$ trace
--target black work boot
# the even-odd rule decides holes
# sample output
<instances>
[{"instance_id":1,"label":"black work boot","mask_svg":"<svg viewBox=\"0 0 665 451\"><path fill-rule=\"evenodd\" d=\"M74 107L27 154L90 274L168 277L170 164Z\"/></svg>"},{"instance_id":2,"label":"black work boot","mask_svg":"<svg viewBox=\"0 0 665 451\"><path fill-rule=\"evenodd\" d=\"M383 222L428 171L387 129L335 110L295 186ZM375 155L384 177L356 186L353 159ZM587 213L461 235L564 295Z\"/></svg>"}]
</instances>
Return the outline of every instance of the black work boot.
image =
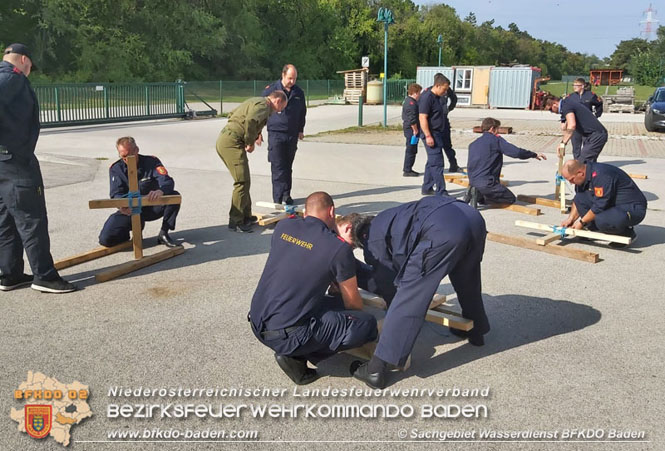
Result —
<instances>
[{"instance_id":1,"label":"black work boot","mask_svg":"<svg viewBox=\"0 0 665 451\"><path fill-rule=\"evenodd\" d=\"M319 377L316 371L307 367L307 361L305 360L287 356L279 355L275 353L274 356L277 363L287 376L297 385L305 385L314 382Z\"/></svg>"}]
</instances>

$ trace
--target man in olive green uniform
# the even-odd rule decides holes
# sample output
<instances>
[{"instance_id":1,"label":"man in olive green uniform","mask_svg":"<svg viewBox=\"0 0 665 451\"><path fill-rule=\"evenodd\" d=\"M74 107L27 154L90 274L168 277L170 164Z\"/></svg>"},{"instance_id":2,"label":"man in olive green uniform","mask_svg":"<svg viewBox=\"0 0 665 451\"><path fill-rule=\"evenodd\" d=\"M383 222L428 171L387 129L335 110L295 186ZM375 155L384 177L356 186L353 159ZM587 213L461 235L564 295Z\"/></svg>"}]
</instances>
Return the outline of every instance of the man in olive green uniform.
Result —
<instances>
[{"instance_id":1,"label":"man in olive green uniform","mask_svg":"<svg viewBox=\"0 0 665 451\"><path fill-rule=\"evenodd\" d=\"M287 98L283 91L275 91L266 97L256 97L248 99L240 105L231 113L227 124L220 133L216 143L217 153L224 162L234 180L234 187L232 197L232 205L230 210L229 229L234 231L251 232L252 219L251 215L250 176L247 152L251 153L256 145L261 145L263 140L261 132L271 114L282 111L287 103Z\"/></svg>"}]
</instances>

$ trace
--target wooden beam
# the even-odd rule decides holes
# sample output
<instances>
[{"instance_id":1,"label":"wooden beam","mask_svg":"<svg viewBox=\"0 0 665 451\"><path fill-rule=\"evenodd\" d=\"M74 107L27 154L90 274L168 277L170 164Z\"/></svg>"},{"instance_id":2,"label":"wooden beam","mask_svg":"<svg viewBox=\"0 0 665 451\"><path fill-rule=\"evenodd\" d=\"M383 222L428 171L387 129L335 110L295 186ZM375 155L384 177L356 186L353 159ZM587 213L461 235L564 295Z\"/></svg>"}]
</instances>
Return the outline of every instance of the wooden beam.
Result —
<instances>
[{"instance_id":1,"label":"wooden beam","mask_svg":"<svg viewBox=\"0 0 665 451\"><path fill-rule=\"evenodd\" d=\"M553 244L548 244L543 246L536 244L535 241L520 237L504 235L488 232L487 237L488 240L500 243L519 247L534 250L578 260L593 263L599 262L599 254L572 248L569 246L561 246Z\"/></svg>"},{"instance_id":2,"label":"wooden beam","mask_svg":"<svg viewBox=\"0 0 665 451\"><path fill-rule=\"evenodd\" d=\"M387 305L384 299L378 295L370 292L363 289L359 289L359 292L363 301L364 305L372 307L383 310L387 310ZM429 307L429 309L434 309L438 307L442 304L446 302L446 296L441 294L436 293L433 297Z\"/></svg>"},{"instance_id":3,"label":"wooden beam","mask_svg":"<svg viewBox=\"0 0 665 451\"><path fill-rule=\"evenodd\" d=\"M536 244L542 246L546 245L550 243L561 239L561 235L558 233L552 233L540 238L536 238Z\"/></svg>"},{"instance_id":4,"label":"wooden beam","mask_svg":"<svg viewBox=\"0 0 665 451\"><path fill-rule=\"evenodd\" d=\"M469 185L468 179L466 177L451 175L444 175L444 180L447 182L459 185L466 187L470 186ZM501 179L500 183L504 186L508 186L510 182Z\"/></svg>"},{"instance_id":5,"label":"wooden beam","mask_svg":"<svg viewBox=\"0 0 665 451\"><path fill-rule=\"evenodd\" d=\"M577 230L570 227L563 229L563 231L566 236L576 236L599 240L619 243L624 244L630 244L631 240L630 237L608 234L585 230ZM522 227L550 232L555 232L558 230L562 230L558 227L552 226L545 224L516 220L515 225Z\"/></svg>"},{"instance_id":6,"label":"wooden beam","mask_svg":"<svg viewBox=\"0 0 665 451\"><path fill-rule=\"evenodd\" d=\"M114 199L105 199L89 200L89 209L114 208L128 207L130 199L128 198L116 198ZM155 200L148 200L146 196L141 197L141 206L143 207L161 205L166 205L181 204L181 195L165 195ZM138 199L132 199L132 206L138 206Z\"/></svg>"},{"instance_id":7,"label":"wooden beam","mask_svg":"<svg viewBox=\"0 0 665 451\"><path fill-rule=\"evenodd\" d=\"M260 201L255 203L256 206L267 208L280 211L284 211L286 210L285 206L286 205ZM305 210L304 211L304 206L298 205L296 206L290 206L294 208L295 212L299 214L303 214Z\"/></svg>"},{"instance_id":8,"label":"wooden beam","mask_svg":"<svg viewBox=\"0 0 665 451\"><path fill-rule=\"evenodd\" d=\"M466 319L450 315L446 313L442 313L436 310L428 310L426 314L426 320L433 323L465 331L470 331L473 327L473 321Z\"/></svg>"},{"instance_id":9,"label":"wooden beam","mask_svg":"<svg viewBox=\"0 0 665 451\"><path fill-rule=\"evenodd\" d=\"M289 217L290 217L290 214L284 213L277 213L273 214L262 215L258 220L258 224L261 226L266 226L280 221Z\"/></svg>"},{"instance_id":10,"label":"wooden beam","mask_svg":"<svg viewBox=\"0 0 665 451\"><path fill-rule=\"evenodd\" d=\"M513 211L529 215L536 216L540 215L541 213L540 209L536 208L533 208L521 205L513 204L487 204L486 207L494 209L504 209Z\"/></svg>"},{"instance_id":11,"label":"wooden beam","mask_svg":"<svg viewBox=\"0 0 665 451\"><path fill-rule=\"evenodd\" d=\"M648 176L643 174L638 174L630 173L628 174L631 178L636 179L648 179Z\"/></svg>"},{"instance_id":12,"label":"wooden beam","mask_svg":"<svg viewBox=\"0 0 665 451\"><path fill-rule=\"evenodd\" d=\"M73 266L99 258L108 255L132 248L132 241L127 241L115 246L109 247L101 246L91 250L73 256L58 260L54 263L55 269L59 270Z\"/></svg>"},{"instance_id":13,"label":"wooden beam","mask_svg":"<svg viewBox=\"0 0 665 451\"><path fill-rule=\"evenodd\" d=\"M177 246L143 258L139 260L130 261L116 266L108 270L98 273L95 277L96 281L101 283L108 281L137 270L151 265L173 257L182 253L186 250L181 246Z\"/></svg>"},{"instance_id":14,"label":"wooden beam","mask_svg":"<svg viewBox=\"0 0 665 451\"><path fill-rule=\"evenodd\" d=\"M132 238L135 260L139 260L143 257L142 238L142 227L140 214L131 214L131 222ZM136 156L129 156L126 160L128 171L129 192L138 192L139 190L137 166L137 160Z\"/></svg>"},{"instance_id":15,"label":"wooden beam","mask_svg":"<svg viewBox=\"0 0 665 451\"><path fill-rule=\"evenodd\" d=\"M512 127L500 126L497 131L500 134L510 134L514 131ZM481 126L474 126L473 128L473 132L476 133L482 133L482 129Z\"/></svg>"},{"instance_id":16,"label":"wooden beam","mask_svg":"<svg viewBox=\"0 0 665 451\"><path fill-rule=\"evenodd\" d=\"M560 208L560 200L524 195L521 194L517 196L517 200L527 203L535 204L555 208ZM569 201L566 206L570 205Z\"/></svg>"}]
</instances>

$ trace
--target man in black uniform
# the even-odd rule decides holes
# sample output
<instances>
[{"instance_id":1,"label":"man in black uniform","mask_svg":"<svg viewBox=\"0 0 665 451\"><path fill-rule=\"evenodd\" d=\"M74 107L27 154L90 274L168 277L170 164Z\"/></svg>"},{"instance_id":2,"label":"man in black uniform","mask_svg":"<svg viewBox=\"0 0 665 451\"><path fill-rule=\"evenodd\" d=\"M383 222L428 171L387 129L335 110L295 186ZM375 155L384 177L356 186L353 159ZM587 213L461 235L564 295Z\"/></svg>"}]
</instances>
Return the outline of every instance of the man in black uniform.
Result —
<instances>
[{"instance_id":1,"label":"man in black uniform","mask_svg":"<svg viewBox=\"0 0 665 451\"><path fill-rule=\"evenodd\" d=\"M419 109L419 118L421 133L421 137L424 141L427 154L427 160L421 193L425 195L435 194L440 195L447 194L443 177L444 163L442 150L444 122L443 113L440 98L445 92L447 78L438 72L434 77L434 85L424 91L418 103Z\"/></svg>"},{"instance_id":2,"label":"man in black uniform","mask_svg":"<svg viewBox=\"0 0 665 451\"><path fill-rule=\"evenodd\" d=\"M512 158L525 159L534 158L538 160L546 159L545 154L532 152L518 147L508 142L497 134L501 122L493 118L485 118L481 123L482 136L469 145L467 168L470 185L465 202L470 201L470 188L475 187L478 191L478 202L489 204L513 204L516 200L514 194L507 188L500 183L500 175L502 167L504 154Z\"/></svg>"},{"instance_id":3,"label":"man in black uniform","mask_svg":"<svg viewBox=\"0 0 665 451\"><path fill-rule=\"evenodd\" d=\"M576 149L573 149L573 153L574 159L584 162L596 162L599 155L608 139L608 134L605 128L591 111L578 101L567 99L562 100L556 99L548 99L545 105L545 109L555 113L560 113L561 117L563 134L562 143L564 147L569 142L576 131L582 134L583 138L581 149L576 154Z\"/></svg>"},{"instance_id":4,"label":"man in black uniform","mask_svg":"<svg viewBox=\"0 0 665 451\"><path fill-rule=\"evenodd\" d=\"M444 127L442 133L442 142L443 150L449 162L449 172L459 172L459 167L456 158L456 152L452 146L451 135L451 126L448 118L448 114L453 111L457 103L457 96L450 86L450 81L445 75L443 79L447 80L447 87L443 95L440 96L444 120Z\"/></svg>"},{"instance_id":5,"label":"man in black uniform","mask_svg":"<svg viewBox=\"0 0 665 451\"><path fill-rule=\"evenodd\" d=\"M377 338L377 324L373 315L360 311L364 307L357 288L356 265L351 246L347 244L332 231L335 227L335 211L332 199L326 192L316 192L307 197L305 208L305 219L294 217L279 222L273 233L270 253L260 280L252 299L249 317L254 334L261 342L273 350L277 363L294 383L301 385L313 382L318 376L315 370L308 368L307 361L316 363L340 351L357 347ZM342 297L326 296L326 291L332 284Z\"/></svg>"},{"instance_id":6,"label":"man in black uniform","mask_svg":"<svg viewBox=\"0 0 665 451\"><path fill-rule=\"evenodd\" d=\"M110 186L110 198L117 198L127 197L129 190L128 171L126 160L128 156L136 156L140 195L152 200L158 199L163 195L175 195L179 194L174 188L175 181L169 176L167 171L158 158L151 156L139 155L139 149L133 137L122 137L117 140L116 146L120 159L109 168ZM131 227L131 218L132 210L128 207L122 207L108 218L99 236L99 243L104 246L113 246L129 240ZM177 214L180 208L180 204L141 207L141 223L143 228L146 221L151 221L163 218L161 228L157 238L158 244L163 244L169 247L178 246L167 233L175 228Z\"/></svg>"},{"instance_id":7,"label":"man in black uniform","mask_svg":"<svg viewBox=\"0 0 665 451\"><path fill-rule=\"evenodd\" d=\"M288 64L283 67L281 79L266 87L262 95L267 96L274 91L281 90L286 94L288 101L285 109L279 113L270 116L267 123L268 137L268 158L271 164L273 201L277 203L294 204L291 197L292 181L292 168L297 148L298 140L303 140L306 112L306 101L305 94L300 87L296 85L297 73L295 66Z\"/></svg>"},{"instance_id":8,"label":"man in black uniform","mask_svg":"<svg viewBox=\"0 0 665 451\"><path fill-rule=\"evenodd\" d=\"M633 240L637 237L632 227L642 222L646 214L647 202L644 195L629 175L619 168L611 165L600 163L584 163L574 160L568 160L562 168L562 175L571 183L579 187L574 199L570 214L561 224L562 227L571 227L575 229L586 228L612 234L628 236ZM625 245L612 244L617 248Z\"/></svg>"},{"instance_id":9,"label":"man in black uniform","mask_svg":"<svg viewBox=\"0 0 665 451\"><path fill-rule=\"evenodd\" d=\"M22 44L11 44L4 52L3 60L0 65L0 290L7 291L32 284L32 288L42 292L63 293L74 291L76 287L61 278L55 268L51 254L43 181L38 160L34 153L40 130L39 109L37 98L27 78L33 66L29 50ZM34 276L23 274L24 265L23 255L24 248Z\"/></svg>"},{"instance_id":10,"label":"man in black uniform","mask_svg":"<svg viewBox=\"0 0 665 451\"><path fill-rule=\"evenodd\" d=\"M373 357L369 362L361 365L355 361L351 369L353 376L374 388L385 388L388 365L403 366L411 352L431 301L442 279L448 274L457 295L464 317L474 321L474 328L467 333L451 329L454 334L467 338L472 345L480 346L484 344L484 336L490 329L481 294L481 262L484 251L486 236L485 222L477 210L448 196L435 196L404 204L384 211L373 217L352 214L337 220L338 234L348 242L363 249L365 263L372 268L362 267L358 275L359 286L381 295L389 303L380 338Z\"/></svg>"},{"instance_id":11,"label":"man in black uniform","mask_svg":"<svg viewBox=\"0 0 665 451\"><path fill-rule=\"evenodd\" d=\"M403 130L406 141L405 157L403 168L403 177L418 177L420 174L412 169L416 158L418 143L419 129L418 102L422 88L419 84L413 83L408 86L407 96L404 101L402 107L402 112Z\"/></svg>"},{"instance_id":12,"label":"man in black uniform","mask_svg":"<svg viewBox=\"0 0 665 451\"><path fill-rule=\"evenodd\" d=\"M587 84L584 78L577 78L573 83L574 92L567 96L566 100L578 101L591 111L593 112L596 118L600 118L603 112L603 102L597 95L590 90L590 84L587 89ZM573 150L573 155L578 155L580 154L583 141L583 136L577 129L571 139Z\"/></svg>"}]
</instances>

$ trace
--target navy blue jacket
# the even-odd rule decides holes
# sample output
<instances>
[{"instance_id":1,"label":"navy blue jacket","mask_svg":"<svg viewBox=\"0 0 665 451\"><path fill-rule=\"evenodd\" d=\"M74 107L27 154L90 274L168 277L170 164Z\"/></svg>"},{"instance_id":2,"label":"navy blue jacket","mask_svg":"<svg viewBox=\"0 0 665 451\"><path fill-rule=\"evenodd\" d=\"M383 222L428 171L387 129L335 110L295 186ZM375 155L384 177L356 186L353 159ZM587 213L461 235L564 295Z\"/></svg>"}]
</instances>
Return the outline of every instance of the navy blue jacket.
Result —
<instances>
[{"instance_id":1,"label":"navy blue jacket","mask_svg":"<svg viewBox=\"0 0 665 451\"><path fill-rule=\"evenodd\" d=\"M581 191L591 191L593 198L593 203L590 210L596 214L615 206L635 203L644 205L646 207L647 201L644 195L629 175L619 168L612 165L601 163L588 163L586 166L586 177L581 187Z\"/></svg>"},{"instance_id":2,"label":"navy blue jacket","mask_svg":"<svg viewBox=\"0 0 665 451\"><path fill-rule=\"evenodd\" d=\"M418 102L412 96L407 96L404 101L402 107L402 114L403 128L404 132L409 134L406 136L411 136L412 132L411 125L415 125L420 129L419 122Z\"/></svg>"},{"instance_id":3,"label":"navy blue jacket","mask_svg":"<svg viewBox=\"0 0 665 451\"><path fill-rule=\"evenodd\" d=\"M374 271L380 275L378 282L380 287L369 289L383 296L400 283L405 269L406 262L418 243L426 220L437 209L456 201L456 199L448 196L432 196L391 208L379 213L371 222L367 236L362 238L365 263L372 266ZM381 283L394 285L392 287L381 287ZM359 285L364 277L359 276ZM384 277L391 274L392 278Z\"/></svg>"},{"instance_id":4,"label":"navy blue jacket","mask_svg":"<svg viewBox=\"0 0 665 451\"><path fill-rule=\"evenodd\" d=\"M286 328L306 322L316 313L326 309L324 296L331 282L343 282L357 275L352 248L327 227L320 219L311 216L304 218L294 217L279 221L272 236L270 253L251 303L250 315L253 326L256 331L268 330L272 331Z\"/></svg>"},{"instance_id":5,"label":"navy blue jacket","mask_svg":"<svg viewBox=\"0 0 665 451\"><path fill-rule=\"evenodd\" d=\"M267 96L274 91L281 90L286 94L288 101L286 108L280 113L270 115L267 124L267 128L268 132L275 132L286 133L290 136L296 136L304 131L306 112L306 100L304 92L297 84L292 87L290 91L284 90L280 79L266 87L261 96Z\"/></svg>"},{"instance_id":6,"label":"navy blue jacket","mask_svg":"<svg viewBox=\"0 0 665 451\"><path fill-rule=\"evenodd\" d=\"M139 187L140 195L146 195L151 191L159 189L166 195L173 194L175 182L169 175L167 171L158 158L139 154L137 164ZM121 158L109 168L110 188L110 198L117 198L125 196L129 191L129 184L127 172L127 165Z\"/></svg>"},{"instance_id":7,"label":"navy blue jacket","mask_svg":"<svg viewBox=\"0 0 665 451\"><path fill-rule=\"evenodd\" d=\"M503 163L503 156L504 154L510 157L522 159L527 159L537 157L536 153L518 147L508 142L504 138L485 131L480 137L469 145L467 169L471 185L487 182L489 178L494 178L493 183L498 183Z\"/></svg>"},{"instance_id":8,"label":"navy blue jacket","mask_svg":"<svg viewBox=\"0 0 665 451\"><path fill-rule=\"evenodd\" d=\"M22 164L27 164L33 157L40 130L39 107L37 98L26 76L17 68L9 62L1 61L0 66L0 161L13 160Z\"/></svg>"},{"instance_id":9,"label":"navy blue jacket","mask_svg":"<svg viewBox=\"0 0 665 451\"><path fill-rule=\"evenodd\" d=\"M576 128L583 136L588 136L595 132L607 134L607 130L605 128L589 109L580 102L572 99L567 98L562 100L561 101L559 107L562 122L565 121L566 115L572 112L574 113L576 120Z\"/></svg>"},{"instance_id":10,"label":"navy blue jacket","mask_svg":"<svg viewBox=\"0 0 665 451\"><path fill-rule=\"evenodd\" d=\"M444 130L445 123L443 110L441 104L440 97L432 93L431 87L424 90L418 102L419 110L419 114L428 114L428 124L431 132L440 132Z\"/></svg>"},{"instance_id":11,"label":"navy blue jacket","mask_svg":"<svg viewBox=\"0 0 665 451\"><path fill-rule=\"evenodd\" d=\"M594 113L597 118L601 117L603 110L603 103L601 99L594 93L592 91L584 90L581 95L574 92L568 95L566 99L576 100L583 104L587 108Z\"/></svg>"}]
</instances>

